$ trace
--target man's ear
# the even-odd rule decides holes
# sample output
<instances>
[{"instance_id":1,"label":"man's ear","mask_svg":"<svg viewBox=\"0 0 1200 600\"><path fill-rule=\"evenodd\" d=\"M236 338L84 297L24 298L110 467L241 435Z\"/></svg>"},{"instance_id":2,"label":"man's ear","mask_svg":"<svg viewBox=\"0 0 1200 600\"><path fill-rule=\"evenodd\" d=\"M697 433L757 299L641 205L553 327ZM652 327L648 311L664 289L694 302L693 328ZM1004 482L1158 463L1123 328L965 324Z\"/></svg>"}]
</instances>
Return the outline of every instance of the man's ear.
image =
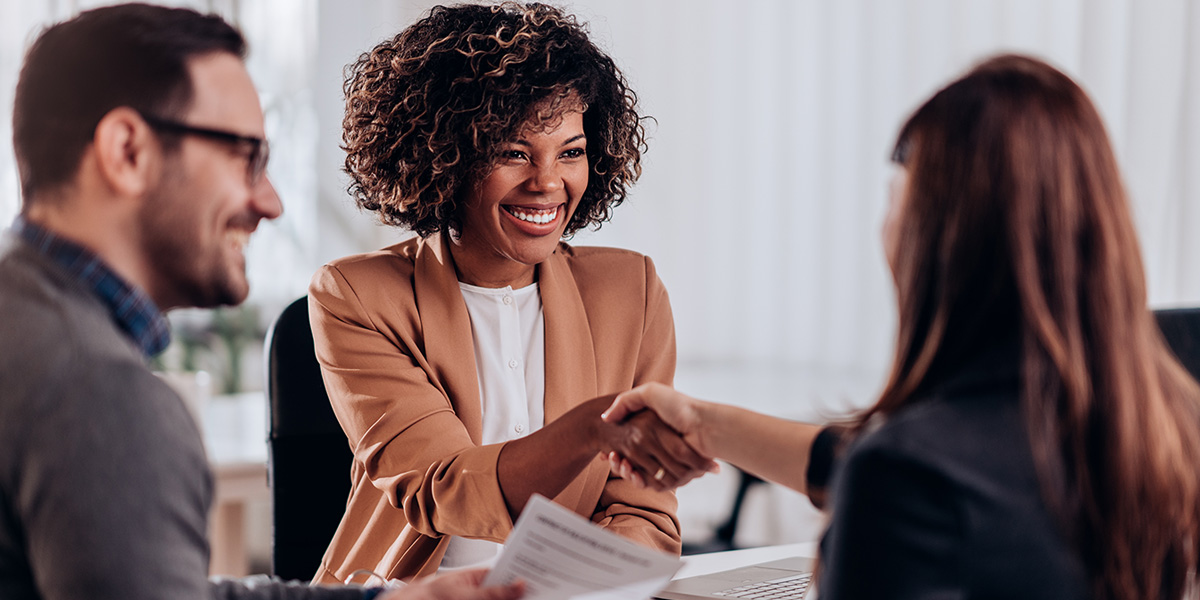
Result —
<instances>
[{"instance_id":1,"label":"man's ear","mask_svg":"<svg viewBox=\"0 0 1200 600\"><path fill-rule=\"evenodd\" d=\"M110 111L101 119L96 127L93 142L96 164L99 174L117 195L132 197L139 197L151 187L157 172L161 168L162 146L151 128L133 108L119 107Z\"/></svg>"}]
</instances>

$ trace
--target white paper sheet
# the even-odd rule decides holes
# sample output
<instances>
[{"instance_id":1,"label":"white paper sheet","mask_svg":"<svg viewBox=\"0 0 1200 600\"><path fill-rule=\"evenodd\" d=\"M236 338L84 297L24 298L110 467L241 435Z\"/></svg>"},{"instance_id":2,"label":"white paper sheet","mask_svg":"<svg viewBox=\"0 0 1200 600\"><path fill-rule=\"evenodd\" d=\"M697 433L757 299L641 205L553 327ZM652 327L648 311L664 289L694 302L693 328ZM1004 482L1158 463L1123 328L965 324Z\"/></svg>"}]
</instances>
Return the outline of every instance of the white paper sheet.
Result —
<instances>
[{"instance_id":1,"label":"white paper sheet","mask_svg":"<svg viewBox=\"0 0 1200 600\"><path fill-rule=\"evenodd\" d=\"M497 563L485 580L485 585L503 584L519 579L526 582L526 600L643 600L664 587L683 562L677 557L643 547L599 527L580 516L536 494L528 503L507 540Z\"/></svg>"}]
</instances>

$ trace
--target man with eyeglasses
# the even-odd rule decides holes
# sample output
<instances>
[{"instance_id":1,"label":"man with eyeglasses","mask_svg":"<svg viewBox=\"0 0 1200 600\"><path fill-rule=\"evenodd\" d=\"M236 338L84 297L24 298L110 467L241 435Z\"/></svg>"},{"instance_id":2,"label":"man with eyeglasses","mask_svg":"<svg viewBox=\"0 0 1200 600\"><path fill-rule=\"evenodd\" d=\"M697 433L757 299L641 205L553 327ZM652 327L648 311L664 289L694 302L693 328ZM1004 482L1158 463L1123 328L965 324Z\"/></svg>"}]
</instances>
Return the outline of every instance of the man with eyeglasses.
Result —
<instances>
[{"instance_id":1,"label":"man with eyeglasses","mask_svg":"<svg viewBox=\"0 0 1200 600\"><path fill-rule=\"evenodd\" d=\"M260 221L281 215L282 204L265 172L268 150L257 94L242 62L246 46L241 34L218 17L148 5L125 5L92 10L45 30L29 49L17 86L14 109L14 143L23 196L21 214L0 241L0 597L6 600L83 598L107 600L231 598L311 599L359 598L496 600L519 597L519 587L481 589L481 572L461 573L386 592L346 587L312 587L269 580L208 582L207 514L212 504L212 480L198 430L178 396L147 369L146 359L166 347L170 335L162 311L188 306L207 307L240 303L248 293L242 250Z\"/></svg>"}]
</instances>

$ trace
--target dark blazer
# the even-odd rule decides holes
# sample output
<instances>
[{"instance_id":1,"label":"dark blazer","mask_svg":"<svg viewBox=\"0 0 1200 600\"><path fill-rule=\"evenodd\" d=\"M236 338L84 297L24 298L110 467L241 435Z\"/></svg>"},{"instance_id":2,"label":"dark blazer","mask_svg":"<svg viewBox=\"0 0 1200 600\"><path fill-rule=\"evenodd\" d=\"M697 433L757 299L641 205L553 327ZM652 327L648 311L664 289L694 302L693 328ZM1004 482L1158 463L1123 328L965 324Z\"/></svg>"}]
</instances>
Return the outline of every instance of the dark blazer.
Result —
<instances>
[{"instance_id":1,"label":"dark blazer","mask_svg":"<svg viewBox=\"0 0 1200 600\"><path fill-rule=\"evenodd\" d=\"M1042 498L1019 401L1018 352L1007 346L978 357L950 379L931 388L925 400L902 410L852 444L835 470L832 485L832 521L821 543L822 565L819 586L821 600L862 599L1080 599L1089 597L1089 583L1081 559L1066 541Z\"/></svg>"}]
</instances>

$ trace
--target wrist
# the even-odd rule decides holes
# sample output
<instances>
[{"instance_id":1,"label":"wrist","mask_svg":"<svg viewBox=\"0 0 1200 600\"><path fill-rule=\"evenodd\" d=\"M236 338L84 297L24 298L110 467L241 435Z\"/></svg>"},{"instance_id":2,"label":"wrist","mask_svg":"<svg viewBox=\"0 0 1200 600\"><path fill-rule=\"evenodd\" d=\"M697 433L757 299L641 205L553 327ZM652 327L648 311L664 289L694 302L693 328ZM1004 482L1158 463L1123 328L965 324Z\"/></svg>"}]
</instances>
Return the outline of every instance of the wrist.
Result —
<instances>
[{"instance_id":1,"label":"wrist","mask_svg":"<svg viewBox=\"0 0 1200 600\"><path fill-rule=\"evenodd\" d=\"M730 408L726 405L697 400L695 400L693 406L693 412L695 419L691 430L697 446L696 450L709 457L716 457L720 455L719 449L722 443L720 438L725 428L712 426L716 423L721 423L728 420L728 416L721 416L721 411Z\"/></svg>"},{"instance_id":2,"label":"wrist","mask_svg":"<svg viewBox=\"0 0 1200 600\"><path fill-rule=\"evenodd\" d=\"M575 438L573 446L589 451L589 460L594 454L605 453L609 450L606 429L614 426L604 422L600 415L612 404L613 395L591 399L577 406L559 419L570 423L564 433Z\"/></svg>"}]
</instances>

